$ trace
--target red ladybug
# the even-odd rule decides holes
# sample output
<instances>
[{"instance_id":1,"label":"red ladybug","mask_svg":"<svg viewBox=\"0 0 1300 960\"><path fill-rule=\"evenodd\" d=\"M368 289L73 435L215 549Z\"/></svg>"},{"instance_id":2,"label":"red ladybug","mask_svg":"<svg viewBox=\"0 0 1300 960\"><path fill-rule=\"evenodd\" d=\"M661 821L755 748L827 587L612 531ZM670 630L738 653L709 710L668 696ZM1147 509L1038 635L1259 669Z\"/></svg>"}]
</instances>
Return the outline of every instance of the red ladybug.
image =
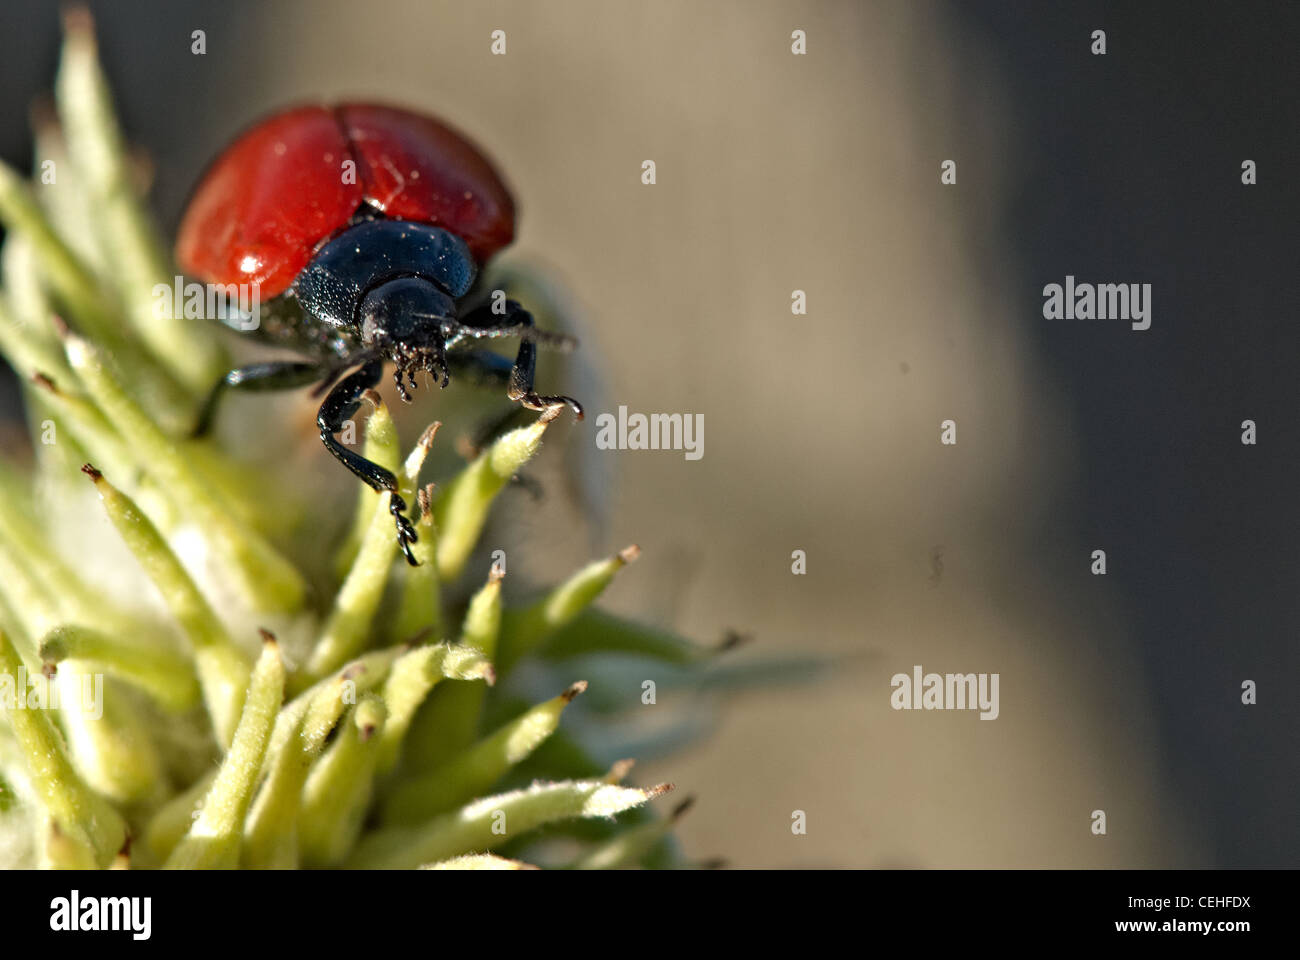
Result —
<instances>
[{"instance_id":1,"label":"red ladybug","mask_svg":"<svg viewBox=\"0 0 1300 960\"><path fill-rule=\"evenodd\" d=\"M571 339L535 329L532 316L513 300L505 301L505 313L493 312L487 292L474 288L479 266L514 238L514 199L489 160L463 136L433 117L374 103L295 107L267 118L239 137L216 159L195 190L180 226L175 255L183 271L211 284L254 284L263 307L255 323L238 325L263 340L306 354L305 360L260 363L230 371L215 387L200 417L199 432L206 429L225 389L266 390L294 388L317 382L330 389L317 415L321 438L333 455L376 491L389 490L400 545L409 563L415 563L409 544L417 538L392 473L340 444L335 435L358 408L362 393L379 382L385 362L395 363L394 380L404 401L422 368L446 387L450 368L469 369L505 384L510 398L539 411L569 405L581 420L582 407L570 397L534 393L535 344L570 347ZM522 341L514 363L490 351L470 347L471 340L516 336Z\"/></svg>"}]
</instances>

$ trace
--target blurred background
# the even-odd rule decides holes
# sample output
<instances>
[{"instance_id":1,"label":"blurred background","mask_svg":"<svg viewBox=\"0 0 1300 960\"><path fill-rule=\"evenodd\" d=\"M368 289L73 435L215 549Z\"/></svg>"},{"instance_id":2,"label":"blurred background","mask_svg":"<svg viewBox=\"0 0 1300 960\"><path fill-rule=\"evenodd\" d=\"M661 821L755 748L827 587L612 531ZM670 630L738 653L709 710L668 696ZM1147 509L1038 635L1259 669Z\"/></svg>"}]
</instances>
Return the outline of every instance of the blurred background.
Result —
<instances>
[{"instance_id":1,"label":"blurred background","mask_svg":"<svg viewBox=\"0 0 1300 960\"><path fill-rule=\"evenodd\" d=\"M521 207L519 240L508 256L540 265L571 292L584 324L582 356L605 384L594 410L703 413L705 457L632 450L586 458L610 475L608 518L598 549L640 543L643 559L607 593L608 606L709 641L732 629L751 635L754 654L797 651L836 659L820 681L752 692L725 704L710 738L637 768L642 782L668 778L699 801L679 829L689 854L742 867L1294 866L1300 863L1297 530L1297 110L1300 8L1280 2L1240 11L1218 5L859 2L393 2L91 3L125 128L154 161L156 210L170 233L203 166L242 126L288 101L375 97L433 111L468 133L500 162ZM29 103L51 85L60 35L54 2L0 8L0 155L27 165ZM1122 321L1044 321L1041 288L1069 273L1081 281L1152 283L1153 328L1136 334ZM1000 673L1000 715L890 710L890 677L918 663L928 671ZM517 497L509 532L540 580L591 556L591 534L572 505L533 507ZM592 417L553 442L593 450ZM1239 443L1241 420L1258 421L1258 446ZM1092 577L1090 552L1107 550L1108 575ZM1258 706L1240 705L1242 681L1259 683ZM808 315L791 316L791 291L807 291ZM1241 185L1242 160L1257 161L1259 185ZM957 446L939 444L944 419L958 422ZM490 56L491 32L506 30L507 55ZM1092 30L1106 30L1108 54L1090 55ZM807 575L791 575L791 551L807 551ZM1107 836L1089 832L1094 809L1107 811ZM942 161L956 161L957 185L940 185ZM807 812L807 836L791 835L793 810ZM794 29L807 31L807 55L791 55ZM639 182L645 159L657 162L657 184ZM202 29L207 54L193 55L191 33Z\"/></svg>"}]
</instances>

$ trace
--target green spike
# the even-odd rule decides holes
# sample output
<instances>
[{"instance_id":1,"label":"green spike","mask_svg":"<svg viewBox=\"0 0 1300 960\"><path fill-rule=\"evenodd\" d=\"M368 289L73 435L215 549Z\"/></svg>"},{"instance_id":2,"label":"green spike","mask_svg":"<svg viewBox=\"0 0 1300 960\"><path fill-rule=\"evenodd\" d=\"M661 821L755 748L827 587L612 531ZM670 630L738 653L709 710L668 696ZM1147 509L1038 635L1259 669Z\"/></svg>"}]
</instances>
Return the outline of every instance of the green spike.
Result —
<instances>
[{"instance_id":1,"label":"green spike","mask_svg":"<svg viewBox=\"0 0 1300 960\"><path fill-rule=\"evenodd\" d=\"M601 594L619 570L639 557L640 547L632 545L612 556L589 564L535 603L521 610L512 611L503 630L501 651L498 657L503 675L523 656L533 651L557 631L571 622Z\"/></svg>"},{"instance_id":2,"label":"green spike","mask_svg":"<svg viewBox=\"0 0 1300 960\"><path fill-rule=\"evenodd\" d=\"M92 23L85 9L72 10L65 17L66 37L54 90L63 122L68 151L83 189L95 212L90 225L98 231L108 271L120 286L126 316L136 334L195 398L205 393L225 371L226 361L215 337L215 326L197 325L172 311L168 316L154 309L154 285L171 285L175 273L154 224L133 183L129 157L112 106L108 85L100 66Z\"/></svg>"},{"instance_id":3,"label":"green spike","mask_svg":"<svg viewBox=\"0 0 1300 960\"><path fill-rule=\"evenodd\" d=\"M152 523L126 495L112 485L98 470L88 464L83 469L94 483L107 513L130 550L162 595L163 599L189 639L204 700L220 743L228 744L233 736L249 674L247 661L191 578Z\"/></svg>"},{"instance_id":4,"label":"green spike","mask_svg":"<svg viewBox=\"0 0 1300 960\"><path fill-rule=\"evenodd\" d=\"M383 700L370 693L360 699L351 712L339 735L315 765L303 788L303 798L299 827L303 865L309 867L327 867L339 863L355 843L360 832L370 799L378 756L379 736L388 715Z\"/></svg>"},{"instance_id":5,"label":"green spike","mask_svg":"<svg viewBox=\"0 0 1300 960\"><path fill-rule=\"evenodd\" d=\"M244 820L284 694L285 669L277 644L267 635L261 655L253 671L244 708L230 748L210 789L204 798L200 814L184 837L171 852L163 866L168 869L227 869L237 867Z\"/></svg>"},{"instance_id":6,"label":"green spike","mask_svg":"<svg viewBox=\"0 0 1300 960\"><path fill-rule=\"evenodd\" d=\"M108 802L91 790L74 769L62 739L45 710L18 708L16 697L27 693L17 688L17 678L25 674L25 667L6 634L0 631L0 685L11 684L16 688L0 696L0 711L7 719L26 760L28 780L51 821L50 831L45 834L47 850L52 836L56 841L57 851L45 859L66 865L92 863L105 866L122 848L126 835L126 822Z\"/></svg>"},{"instance_id":7,"label":"green spike","mask_svg":"<svg viewBox=\"0 0 1300 960\"><path fill-rule=\"evenodd\" d=\"M408 778L394 790L382 806L383 821L398 824L416 823L455 807L488 790L516 764L523 760L555 731L565 708L587 688L585 682L577 682L557 697L537 705L466 750L422 776Z\"/></svg>"},{"instance_id":8,"label":"green spike","mask_svg":"<svg viewBox=\"0 0 1300 960\"><path fill-rule=\"evenodd\" d=\"M542 436L555 414L547 412L532 424L509 432L500 437L446 485L435 505L435 521L439 534L437 557L440 577L445 581L454 580L460 575L482 531L493 500L515 473L532 458L540 447Z\"/></svg>"},{"instance_id":9,"label":"green spike","mask_svg":"<svg viewBox=\"0 0 1300 960\"><path fill-rule=\"evenodd\" d=\"M475 852L488 851L548 823L578 818L608 818L642 805L672 789L670 784L644 789L617 786L598 781L573 781L535 785L522 790L482 798L453 813L441 815L420 826L383 828L364 837L344 866L354 869L413 869L423 864Z\"/></svg>"},{"instance_id":10,"label":"green spike","mask_svg":"<svg viewBox=\"0 0 1300 960\"><path fill-rule=\"evenodd\" d=\"M68 336L64 342L69 362L105 415L113 422L126 441L137 449L142 463L177 506L186 512L205 532L230 567L242 580L244 591L253 607L260 612L293 613L301 607L306 589L300 573L257 533L238 521L191 468L183 452L122 389L99 350L81 337Z\"/></svg>"},{"instance_id":11,"label":"green spike","mask_svg":"<svg viewBox=\"0 0 1300 960\"><path fill-rule=\"evenodd\" d=\"M435 690L413 719L405 752L405 762L408 769L423 771L430 769L473 742L479 732L485 689L482 684L457 683L445 685ZM484 658L491 660L495 655L502 612L501 583L502 577L495 565L490 572L487 583L472 597L465 618L461 640L462 646L479 651Z\"/></svg>"}]
</instances>

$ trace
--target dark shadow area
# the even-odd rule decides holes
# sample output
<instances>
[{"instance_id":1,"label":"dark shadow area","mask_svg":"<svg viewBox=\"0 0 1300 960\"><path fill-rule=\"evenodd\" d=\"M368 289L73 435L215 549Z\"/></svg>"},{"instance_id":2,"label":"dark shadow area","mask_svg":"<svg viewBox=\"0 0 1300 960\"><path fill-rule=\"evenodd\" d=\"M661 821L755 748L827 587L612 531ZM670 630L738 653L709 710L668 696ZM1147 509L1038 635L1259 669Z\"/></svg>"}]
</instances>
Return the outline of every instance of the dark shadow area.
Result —
<instances>
[{"instance_id":1,"label":"dark shadow area","mask_svg":"<svg viewBox=\"0 0 1300 960\"><path fill-rule=\"evenodd\" d=\"M1018 309L1039 355L1071 402L1082 468L1063 502L1074 505L1065 535L1087 551L1102 547L1137 638L1172 780L1201 825L1221 866L1295 865L1300 843L1296 801L1300 780L1300 709L1293 684L1300 671L1297 559L1300 388L1294 369L1300 349L1296 264L1300 226L1295 169L1300 8L1290 4L1044 4L952 3L964 44L997 61L1015 100L1006 107L1015 131L1004 160L1011 191L1005 242L1017 252L1024 283ZM1042 286L1078 282L1152 284L1152 327L1140 333L1121 320L1044 320ZM1242 420L1258 423L1258 445L1242 445ZM1258 706L1241 705L1241 684L1258 683ZM1106 31L1106 56L1089 52L1094 29ZM1256 161L1258 185L1242 185L1244 160Z\"/></svg>"}]
</instances>

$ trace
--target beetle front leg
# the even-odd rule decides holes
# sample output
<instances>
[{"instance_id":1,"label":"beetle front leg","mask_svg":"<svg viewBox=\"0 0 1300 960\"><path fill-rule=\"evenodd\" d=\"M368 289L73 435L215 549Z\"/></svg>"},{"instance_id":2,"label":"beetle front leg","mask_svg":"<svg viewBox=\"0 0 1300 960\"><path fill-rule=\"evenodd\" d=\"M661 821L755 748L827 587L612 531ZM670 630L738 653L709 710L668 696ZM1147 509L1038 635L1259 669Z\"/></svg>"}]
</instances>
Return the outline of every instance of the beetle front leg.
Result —
<instances>
[{"instance_id":1,"label":"beetle front leg","mask_svg":"<svg viewBox=\"0 0 1300 960\"><path fill-rule=\"evenodd\" d=\"M419 540L414 527L405 514L407 506L398 491L398 480L392 472L343 446L335 436L359 408L362 395L380 381L383 370L383 360L375 359L368 362L357 371L341 380L333 387L319 409L318 424L322 441L330 452L354 474L376 491L390 493L390 511L396 523L398 542L409 565L419 566L409 545Z\"/></svg>"},{"instance_id":2,"label":"beetle front leg","mask_svg":"<svg viewBox=\"0 0 1300 960\"><path fill-rule=\"evenodd\" d=\"M553 411L556 415L564 405L568 405L573 411L576 420L582 420L584 416L583 408L577 400L565 395L539 395L534 390L534 385L536 358L536 346L531 340L525 340L520 345L507 388L507 396L529 409L540 411Z\"/></svg>"},{"instance_id":3,"label":"beetle front leg","mask_svg":"<svg viewBox=\"0 0 1300 960\"><path fill-rule=\"evenodd\" d=\"M573 343L572 338L536 329L534 318L515 301L509 299L506 303L507 312L501 322L490 326L478 327L469 322L461 321L458 331L475 338L495 338L505 336L520 336L522 341L507 382L507 396L531 410L550 411L566 405L572 409L577 420L582 420L584 416L583 408L576 399L563 395L539 395L534 390L537 342L541 342L559 347L570 347ZM485 312L483 307L473 313L469 319Z\"/></svg>"}]
</instances>

